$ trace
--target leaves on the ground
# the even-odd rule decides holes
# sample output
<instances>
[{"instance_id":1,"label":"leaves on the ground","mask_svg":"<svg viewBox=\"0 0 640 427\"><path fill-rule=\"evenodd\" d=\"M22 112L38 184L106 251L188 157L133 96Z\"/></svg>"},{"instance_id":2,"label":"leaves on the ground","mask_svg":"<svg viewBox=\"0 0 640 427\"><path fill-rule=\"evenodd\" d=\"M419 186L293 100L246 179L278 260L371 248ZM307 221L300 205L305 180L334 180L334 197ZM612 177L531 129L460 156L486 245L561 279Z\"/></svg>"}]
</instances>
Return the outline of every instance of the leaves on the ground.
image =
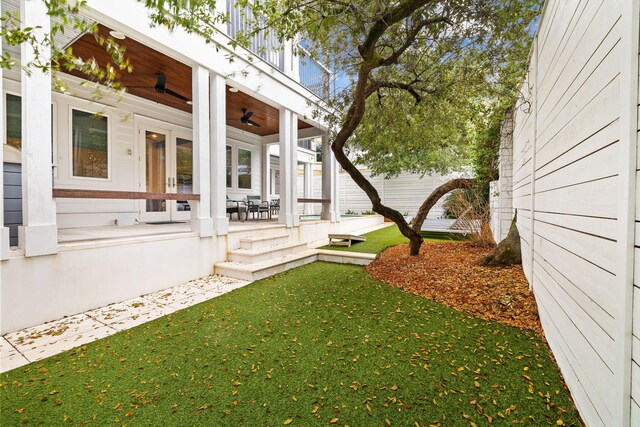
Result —
<instances>
[{"instance_id":1,"label":"leaves on the ground","mask_svg":"<svg viewBox=\"0 0 640 427\"><path fill-rule=\"evenodd\" d=\"M475 246L468 242L425 242L418 256L410 256L408 245L398 245L388 249L367 267L367 271L373 278L397 287L414 294L422 296L475 316L509 325L542 333L535 300L520 266L500 267L502 268L478 266L477 261L488 253L488 249Z\"/></svg>"}]
</instances>

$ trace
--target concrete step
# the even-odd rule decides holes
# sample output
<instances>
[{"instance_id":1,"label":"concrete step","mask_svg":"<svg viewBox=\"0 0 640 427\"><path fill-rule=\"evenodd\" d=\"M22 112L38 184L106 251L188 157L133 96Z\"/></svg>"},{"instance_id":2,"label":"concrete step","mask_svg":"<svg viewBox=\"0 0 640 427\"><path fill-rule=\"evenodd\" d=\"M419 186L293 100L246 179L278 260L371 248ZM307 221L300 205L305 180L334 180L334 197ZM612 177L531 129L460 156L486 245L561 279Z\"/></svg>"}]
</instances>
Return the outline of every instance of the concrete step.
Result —
<instances>
[{"instance_id":1,"label":"concrete step","mask_svg":"<svg viewBox=\"0 0 640 427\"><path fill-rule=\"evenodd\" d=\"M258 249L238 249L228 251L228 261L249 264L253 264L262 262L292 254L301 252L307 249L308 245L305 243L286 243L282 244Z\"/></svg>"},{"instance_id":2,"label":"concrete step","mask_svg":"<svg viewBox=\"0 0 640 427\"><path fill-rule=\"evenodd\" d=\"M360 265L368 265L376 259L377 255L375 254L351 252L347 251L339 251L318 249L318 260L337 263Z\"/></svg>"},{"instance_id":3,"label":"concrete step","mask_svg":"<svg viewBox=\"0 0 640 427\"><path fill-rule=\"evenodd\" d=\"M265 235L261 235L253 237L245 237L240 239L240 249L251 250L261 249L284 244L288 243L289 238L289 234L269 234Z\"/></svg>"},{"instance_id":4,"label":"concrete step","mask_svg":"<svg viewBox=\"0 0 640 427\"><path fill-rule=\"evenodd\" d=\"M316 261L318 257L316 250L304 250L304 251L257 263L251 264L247 264L229 261L215 264L215 274L221 275L244 280L253 281L268 277L278 273Z\"/></svg>"}]
</instances>

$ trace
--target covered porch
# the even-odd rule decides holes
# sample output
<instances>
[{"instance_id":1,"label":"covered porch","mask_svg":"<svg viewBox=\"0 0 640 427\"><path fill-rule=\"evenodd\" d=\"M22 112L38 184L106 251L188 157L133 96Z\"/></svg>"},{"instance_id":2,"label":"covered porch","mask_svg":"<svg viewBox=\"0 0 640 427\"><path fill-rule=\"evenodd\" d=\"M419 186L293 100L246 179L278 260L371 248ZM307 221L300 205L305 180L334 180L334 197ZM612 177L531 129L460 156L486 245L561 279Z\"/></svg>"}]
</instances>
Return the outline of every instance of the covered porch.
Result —
<instances>
[{"instance_id":1,"label":"covered porch","mask_svg":"<svg viewBox=\"0 0 640 427\"><path fill-rule=\"evenodd\" d=\"M4 168L8 160L19 167L19 196L11 199L12 208L19 206L20 222L9 225L18 233L10 232L5 216L8 195L5 190L2 199L1 260L16 256L33 257L56 254L61 245L76 241L187 233L203 238L224 236L238 227L260 227L267 224L262 220L256 224L228 221L227 199L246 200L247 196L259 196L262 201L279 200L279 213L268 222L290 228L300 226L299 213L320 213L322 219L332 222L339 219L337 203L337 165L329 148L323 125L308 120L307 101L303 109L299 100L313 96L292 83L288 70L301 71L288 66L295 58L285 55L278 79L266 79L260 71L260 80L232 75L174 50L167 44L159 42L161 29L143 29L138 22L128 23L108 20L99 22L99 35L118 34L132 61L134 73L123 73L120 78L127 91L121 98L109 94L96 100L83 85L83 76L73 73L62 77L71 89L67 93L50 92L51 77L38 72L6 71L2 77L2 109L14 115L8 125L20 129L4 129L2 134L15 133L2 150ZM323 179L320 198L313 199L312 174L315 153L298 146L299 139L317 138L321 142ZM107 61L92 34L69 35L68 45L78 54L87 57L93 55L99 63ZM22 25L41 26L45 32L50 23L42 7L26 2ZM282 77L287 87L280 98L271 96L273 89L263 90L266 84L282 87ZM298 173L304 170L303 189L298 189ZM26 59L31 53L25 47L20 54ZM299 205L298 198L314 202ZM277 175L272 164L275 156L277 160ZM300 92L295 98L291 90Z\"/></svg>"}]
</instances>

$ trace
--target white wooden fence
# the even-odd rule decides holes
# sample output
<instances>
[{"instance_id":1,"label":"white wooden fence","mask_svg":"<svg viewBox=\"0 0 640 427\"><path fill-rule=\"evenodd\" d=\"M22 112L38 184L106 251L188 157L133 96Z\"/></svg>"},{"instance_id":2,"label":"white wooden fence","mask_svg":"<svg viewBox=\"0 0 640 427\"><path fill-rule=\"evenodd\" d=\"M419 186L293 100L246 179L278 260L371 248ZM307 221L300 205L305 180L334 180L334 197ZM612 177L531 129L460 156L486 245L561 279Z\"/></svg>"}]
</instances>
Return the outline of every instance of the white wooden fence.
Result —
<instances>
[{"instance_id":1,"label":"white wooden fence","mask_svg":"<svg viewBox=\"0 0 640 427\"><path fill-rule=\"evenodd\" d=\"M525 272L534 290L546 336L582 416L589 426L640 426L640 289L636 287L633 307L633 209L636 205L636 152L638 121L638 66L639 0L586 0L582 1L548 0L534 44L529 71L521 89L522 95L516 108L512 159L504 159L513 161L513 207L517 209ZM640 250L635 247L636 259L640 260ZM640 209L636 209L636 221L640 221ZM636 274L636 286L640 281L640 274ZM635 335L631 334L632 316Z\"/></svg>"}]
</instances>

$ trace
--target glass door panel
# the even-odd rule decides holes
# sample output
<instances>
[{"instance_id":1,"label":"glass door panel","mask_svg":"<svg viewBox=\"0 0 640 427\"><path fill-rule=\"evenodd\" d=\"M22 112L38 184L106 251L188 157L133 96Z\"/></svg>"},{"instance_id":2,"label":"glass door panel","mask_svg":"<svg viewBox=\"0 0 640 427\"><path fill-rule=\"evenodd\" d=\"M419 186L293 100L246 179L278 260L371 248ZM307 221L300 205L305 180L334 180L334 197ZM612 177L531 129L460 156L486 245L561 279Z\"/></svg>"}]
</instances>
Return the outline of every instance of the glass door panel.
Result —
<instances>
[{"instance_id":1,"label":"glass door panel","mask_svg":"<svg viewBox=\"0 0 640 427\"><path fill-rule=\"evenodd\" d=\"M169 159L167 155L169 142L168 132L149 129L145 129L143 133L144 139L144 167L145 187L144 191L151 193L166 193L169 185L168 174ZM170 211L166 200L143 200L144 207L143 216L143 221L166 221L170 220Z\"/></svg>"},{"instance_id":2,"label":"glass door panel","mask_svg":"<svg viewBox=\"0 0 640 427\"><path fill-rule=\"evenodd\" d=\"M191 140L178 136L175 140L176 151L175 152L175 192L179 194L193 194L193 144ZM172 215L172 219L190 219L190 206L187 200L176 200Z\"/></svg>"}]
</instances>

